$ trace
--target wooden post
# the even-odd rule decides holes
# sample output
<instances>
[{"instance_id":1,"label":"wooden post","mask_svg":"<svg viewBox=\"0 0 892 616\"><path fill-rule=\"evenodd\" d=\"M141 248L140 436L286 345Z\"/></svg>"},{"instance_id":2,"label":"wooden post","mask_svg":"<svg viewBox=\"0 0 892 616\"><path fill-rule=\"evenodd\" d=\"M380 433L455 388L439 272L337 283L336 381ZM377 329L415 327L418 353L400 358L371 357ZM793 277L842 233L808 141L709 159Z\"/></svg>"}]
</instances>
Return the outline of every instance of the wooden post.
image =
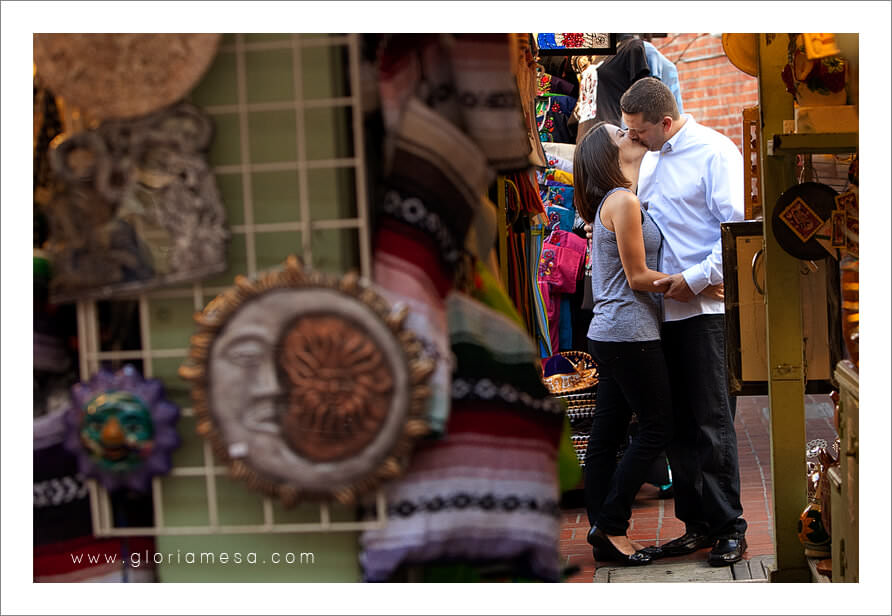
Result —
<instances>
[{"instance_id":1,"label":"wooden post","mask_svg":"<svg viewBox=\"0 0 892 616\"><path fill-rule=\"evenodd\" d=\"M759 98L762 121L761 154L764 250L770 425L775 547L777 568L771 575L771 582L805 582L811 579L802 544L798 540L797 524L800 514L807 503L805 445L805 421L802 319L799 272L799 260L785 252L775 240L771 227L771 214L780 194L795 184L792 158L774 153L773 136L783 133L783 121L793 119L793 98L786 90L780 74L787 61L788 34L758 34L759 60Z\"/></svg>"}]
</instances>

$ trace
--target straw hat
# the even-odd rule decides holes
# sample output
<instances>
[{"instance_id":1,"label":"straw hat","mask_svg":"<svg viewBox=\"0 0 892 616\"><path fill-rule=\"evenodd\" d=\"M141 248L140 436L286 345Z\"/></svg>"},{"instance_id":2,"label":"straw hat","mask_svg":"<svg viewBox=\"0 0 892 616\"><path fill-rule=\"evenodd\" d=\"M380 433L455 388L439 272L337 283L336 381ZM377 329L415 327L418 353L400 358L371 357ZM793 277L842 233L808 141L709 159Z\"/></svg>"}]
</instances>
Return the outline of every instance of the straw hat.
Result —
<instances>
[{"instance_id":1,"label":"straw hat","mask_svg":"<svg viewBox=\"0 0 892 616\"><path fill-rule=\"evenodd\" d=\"M217 34L35 34L33 38L35 62L39 76L51 91L91 120L100 121L109 118L139 116L158 110L183 98L196 84L215 56L221 35Z\"/></svg>"},{"instance_id":2,"label":"straw hat","mask_svg":"<svg viewBox=\"0 0 892 616\"><path fill-rule=\"evenodd\" d=\"M752 33L722 33L722 43L724 51L730 62L741 71L752 76L758 76L758 42L757 35Z\"/></svg>"}]
</instances>

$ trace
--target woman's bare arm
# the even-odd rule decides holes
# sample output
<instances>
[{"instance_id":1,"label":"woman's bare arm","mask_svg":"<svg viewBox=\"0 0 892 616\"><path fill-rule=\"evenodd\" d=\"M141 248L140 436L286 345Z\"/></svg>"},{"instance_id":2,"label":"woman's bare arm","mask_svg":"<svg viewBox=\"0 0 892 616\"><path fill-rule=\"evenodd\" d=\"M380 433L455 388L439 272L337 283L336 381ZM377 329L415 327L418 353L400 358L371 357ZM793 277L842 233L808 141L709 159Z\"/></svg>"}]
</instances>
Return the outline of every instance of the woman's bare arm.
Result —
<instances>
[{"instance_id":1,"label":"woman's bare arm","mask_svg":"<svg viewBox=\"0 0 892 616\"><path fill-rule=\"evenodd\" d=\"M620 257L629 286L636 291L663 292L667 287L654 285L654 281L667 277L663 273L649 269L646 263L646 256L642 229L640 204L636 196L623 190L611 196L601 208L602 223L615 232Z\"/></svg>"}]
</instances>

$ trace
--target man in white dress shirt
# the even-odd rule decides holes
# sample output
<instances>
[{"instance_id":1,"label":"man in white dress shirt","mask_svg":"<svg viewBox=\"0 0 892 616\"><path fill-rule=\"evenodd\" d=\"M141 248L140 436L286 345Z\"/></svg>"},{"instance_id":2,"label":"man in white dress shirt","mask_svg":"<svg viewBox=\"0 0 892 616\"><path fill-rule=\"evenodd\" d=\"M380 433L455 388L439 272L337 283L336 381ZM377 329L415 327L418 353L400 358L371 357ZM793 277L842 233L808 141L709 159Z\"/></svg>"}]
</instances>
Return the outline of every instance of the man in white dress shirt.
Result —
<instances>
[{"instance_id":1,"label":"man in white dress shirt","mask_svg":"<svg viewBox=\"0 0 892 616\"><path fill-rule=\"evenodd\" d=\"M654 78L643 78L632 85L621 98L622 116L630 137L649 148L640 167L638 196L664 235L660 270L672 274L658 283L665 290L663 323L661 335L671 377L676 436L667 451L673 478L676 517L685 522L686 534L652 550L655 557L685 554L712 546L707 561L714 566L729 565L740 560L746 549L746 522L742 516L736 435L734 425L735 402L730 401L726 376L724 303L699 294L708 285L723 283L720 223L744 220L743 159L735 144L723 135L696 122L689 114L680 115L670 88Z\"/></svg>"}]
</instances>

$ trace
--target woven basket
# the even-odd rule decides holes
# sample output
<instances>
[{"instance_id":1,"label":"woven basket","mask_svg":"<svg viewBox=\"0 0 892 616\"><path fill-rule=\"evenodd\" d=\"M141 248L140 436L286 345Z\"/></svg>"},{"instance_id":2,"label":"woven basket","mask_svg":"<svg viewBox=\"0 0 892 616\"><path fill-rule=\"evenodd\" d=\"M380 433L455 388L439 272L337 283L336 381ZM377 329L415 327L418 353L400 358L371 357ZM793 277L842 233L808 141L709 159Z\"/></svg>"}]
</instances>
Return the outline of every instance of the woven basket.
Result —
<instances>
[{"instance_id":1,"label":"woven basket","mask_svg":"<svg viewBox=\"0 0 892 616\"><path fill-rule=\"evenodd\" d=\"M578 351L564 351L559 354L567 359L574 368L575 372L557 374L543 378L546 387L552 394L559 395L594 387L598 382L597 365L589 354Z\"/></svg>"}]
</instances>

